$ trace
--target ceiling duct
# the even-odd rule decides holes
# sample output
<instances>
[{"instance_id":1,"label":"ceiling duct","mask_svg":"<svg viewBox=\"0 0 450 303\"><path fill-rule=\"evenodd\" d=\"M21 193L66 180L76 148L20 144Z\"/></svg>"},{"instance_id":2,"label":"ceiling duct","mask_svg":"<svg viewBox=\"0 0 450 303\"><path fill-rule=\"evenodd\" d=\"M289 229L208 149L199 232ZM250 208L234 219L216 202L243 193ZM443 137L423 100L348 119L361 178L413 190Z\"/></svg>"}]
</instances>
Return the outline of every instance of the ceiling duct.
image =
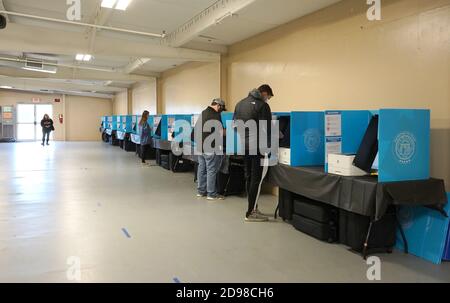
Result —
<instances>
[{"instance_id":1,"label":"ceiling duct","mask_svg":"<svg viewBox=\"0 0 450 303\"><path fill-rule=\"evenodd\" d=\"M56 61L46 61L29 58L26 58L25 60L23 69L34 71L50 73L56 73L57 71Z\"/></svg>"}]
</instances>

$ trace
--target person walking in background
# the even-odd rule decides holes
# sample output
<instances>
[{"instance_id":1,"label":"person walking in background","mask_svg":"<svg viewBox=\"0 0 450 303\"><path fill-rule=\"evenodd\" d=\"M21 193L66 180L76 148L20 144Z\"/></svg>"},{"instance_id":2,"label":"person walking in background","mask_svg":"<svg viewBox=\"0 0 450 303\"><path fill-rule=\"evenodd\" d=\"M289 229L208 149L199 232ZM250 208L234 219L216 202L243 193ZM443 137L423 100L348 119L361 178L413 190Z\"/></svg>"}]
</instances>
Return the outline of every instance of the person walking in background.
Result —
<instances>
[{"instance_id":1,"label":"person walking in background","mask_svg":"<svg viewBox=\"0 0 450 303\"><path fill-rule=\"evenodd\" d=\"M140 137L141 154L142 164L146 166L146 155L150 147L151 137L151 128L149 124L148 125L149 110L148 112L147 110L143 112L141 119L139 123Z\"/></svg>"},{"instance_id":2,"label":"person walking in background","mask_svg":"<svg viewBox=\"0 0 450 303\"><path fill-rule=\"evenodd\" d=\"M210 146L205 146L205 141L211 134L218 133L223 137L223 128L221 114L225 110L225 102L221 99L214 99L210 105L201 114L195 126L196 130L201 126L201 130L198 130L201 135L201 142L196 141L196 145L201 153L198 157L198 169L197 173L198 191L197 197L207 197L207 200L213 201L218 200L222 200L225 198L218 194L216 180L223 157L223 142L216 142L216 140L212 141ZM205 130L205 124L208 123L216 126L209 130Z\"/></svg>"},{"instance_id":3,"label":"person walking in background","mask_svg":"<svg viewBox=\"0 0 450 303\"><path fill-rule=\"evenodd\" d=\"M272 89L269 85L265 84L256 89L252 90L246 98L239 102L236 106L234 116L234 121L241 121L246 122L252 120L256 122L258 126L258 134L250 134L247 130L245 133L245 138L241 138L245 145L245 174L248 197L248 209L245 216L245 221L250 222L263 222L268 221L268 217L264 216L258 211L257 202L260 192L263 179L264 166L261 164L261 160L265 157L259 149L259 138L261 129L259 127L260 123L267 123L266 135L268 139L268 144L270 144L272 113L268 102L274 95ZM256 155L252 155L250 151L252 147L258 147Z\"/></svg>"},{"instance_id":4,"label":"person walking in background","mask_svg":"<svg viewBox=\"0 0 450 303\"><path fill-rule=\"evenodd\" d=\"M49 145L49 139L51 131L52 131L56 130L54 129L53 120L49 117L48 113L47 115L46 113L41 121L41 125L43 134L42 143L41 145L44 146L45 144Z\"/></svg>"}]
</instances>

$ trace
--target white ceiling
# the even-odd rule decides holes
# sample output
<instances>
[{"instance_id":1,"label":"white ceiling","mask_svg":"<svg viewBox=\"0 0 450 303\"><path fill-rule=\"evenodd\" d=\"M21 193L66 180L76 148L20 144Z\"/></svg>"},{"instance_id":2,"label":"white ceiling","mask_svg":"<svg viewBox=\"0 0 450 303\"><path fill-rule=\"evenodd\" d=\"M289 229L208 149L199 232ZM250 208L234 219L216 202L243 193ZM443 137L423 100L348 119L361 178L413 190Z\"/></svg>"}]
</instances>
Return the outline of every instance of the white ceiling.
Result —
<instances>
[{"instance_id":1,"label":"white ceiling","mask_svg":"<svg viewBox=\"0 0 450 303\"><path fill-rule=\"evenodd\" d=\"M195 40L202 41L210 41L212 43L230 45L282 25L330 5L338 2L341 0L280 0L276 1L272 0L258 0L238 12L236 16L230 17L225 19L219 24L211 27L202 33L201 35L206 37L199 37ZM207 37L214 38L209 40Z\"/></svg>"},{"instance_id":2,"label":"white ceiling","mask_svg":"<svg viewBox=\"0 0 450 303\"><path fill-rule=\"evenodd\" d=\"M63 65L55 76L31 74L34 72L14 71L5 67L0 59L0 84L17 82L28 87L56 88L78 90L85 93L91 91L90 86L94 85L97 92L112 94L138 81L144 81L162 72L190 61L205 61L218 60L218 53L225 52L227 46L283 24L340 1L338 0L247 0L246 7L237 12L236 16L226 18L218 24L210 25L196 32L192 39L179 48L172 48L159 38L101 30L97 31L84 27L14 16L9 16L10 22L5 30L0 30L0 56L29 57L54 60ZM174 32L204 10L217 2L217 0L133 0L126 11L99 8L101 0L81 0L82 22L158 34ZM65 0L0 0L7 11L65 20L68 7ZM92 53L94 57L90 62L77 62L74 58L79 51ZM135 66L133 63L142 58L149 59L145 64ZM221 0L224 8L228 0ZM91 71L85 68L99 69L101 71ZM128 72L129 65L135 67Z\"/></svg>"}]
</instances>

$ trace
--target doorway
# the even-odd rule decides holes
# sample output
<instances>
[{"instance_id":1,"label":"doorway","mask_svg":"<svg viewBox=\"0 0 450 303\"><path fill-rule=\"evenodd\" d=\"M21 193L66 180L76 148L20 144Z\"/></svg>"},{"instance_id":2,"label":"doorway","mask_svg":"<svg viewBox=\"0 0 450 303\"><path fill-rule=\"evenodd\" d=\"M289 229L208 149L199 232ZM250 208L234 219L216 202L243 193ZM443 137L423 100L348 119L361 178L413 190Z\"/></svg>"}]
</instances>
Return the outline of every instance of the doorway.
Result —
<instances>
[{"instance_id":1,"label":"doorway","mask_svg":"<svg viewBox=\"0 0 450 303\"><path fill-rule=\"evenodd\" d=\"M42 129L40 123L44 115L48 114L52 120L53 118L53 105L49 104L17 104L17 141L37 141L42 139Z\"/></svg>"}]
</instances>

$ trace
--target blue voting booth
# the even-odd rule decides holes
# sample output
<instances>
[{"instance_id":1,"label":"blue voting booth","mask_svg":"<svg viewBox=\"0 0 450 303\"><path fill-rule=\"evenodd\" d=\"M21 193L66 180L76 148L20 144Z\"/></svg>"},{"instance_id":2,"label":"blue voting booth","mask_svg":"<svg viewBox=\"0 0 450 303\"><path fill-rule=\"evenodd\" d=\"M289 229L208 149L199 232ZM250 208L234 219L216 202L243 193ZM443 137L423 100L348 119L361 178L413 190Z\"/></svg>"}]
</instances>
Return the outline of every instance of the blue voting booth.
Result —
<instances>
[{"instance_id":1,"label":"blue voting booth","mask_svg":"<svg viewBox=\"0 0 450 303\"><path fill-rule=\"evenodd\" d=\"M237 132L233 127L233 123L234 113L232 112L223 112L221 115L222 121L223 127L224 125L226 137L225 138L225 151L226 155L235 155L242 151L239 149L241 148L240 143L241 140L238 136Z\"/></svg>"},{"instance_id":2,"label":"blue voting booth","mask_svg":"<svg viewBox=\"0 0 450 303\"><path fill-rule=\"evenodd\" d=\"M439 265L444 260L448 260L450 252L449 249L449 217L445 218L440 212L423 207L415 207L405 206L399 208L398 217L406 237L408 243L409 253ZM405 246L398 230L396 248L403 251ZM445 208L445 212L450 216L450 203ZM447 195L450 202L450 194Z\"/></svg>"},{"instance_id":3,"label":"blue voting booth","mask_svg":"<svg viewBox=\"0 0 450 303\"><path fill-rule=\"evenodd\" d=\"M138 125L141 118L141 116L139 115L133 115L132 118L132 124L131 122L132 130L130 136L132 142L138 145L140 144L140 132L139 125Z\"/></svg>"},{"instance_id":4,"label":"blue voting booth","mask_svg":"<svg viewBox=\"0 0 450 303\"><path fill-rule=\"evenodd\" d=\"M447 237L446 244L444 250L444 254L442 259L445 261L450 261L450 224L447 233ZM449 197L449 201L450 203L450 199Z\"/></svg>"},{"instance_id":5,"label":"blue voting booth","mask_svg":"<svg viewBox=\"0 0 450 303\"><path fill-rule=\"evenodd\" d=\"M430 110L424 110L384 109L380 109L379 114L379 182L387 182L413 180L429 179L430 169Z\"/></svg>"},{"instance_id":6,"label":"blue voting booth","mask_svg":"<svg viewBox=\"0 0 450 303\"><path fill-rule=\"evenodd\" d=\"M430 110L402 109L381 109L377 111L325 111L325 168L327 172L328 153L349 154L356 154L358 150L370 121L375 114L379 115L378 136L379 145L378 154L378 182L388 182L429 179L430 117Z\"/></svg>"},{"instance_id":7,"label":"blue voting booth","mask_svg":"<svg viewBox=\"0 0 450 303\"><path fill-rule=\"evenodd\" d=\"M119 116L113 115L111 118L111 128L113 131L117 131L118 130L119 120Z\"/></svg>"},{"instance_id":8,"label":"blue voting booth","mask_svg":"<svg viewBox=\"0 0 450 303\"><path fill-rule=\"evenodd\" d=\"M112 125L113 117L111 116L106 116L105 118L106 120L105 133L110 136L112 135Z\"/></svg>"},{"instance_id":9,"label":"blue voting booth","mask_svg":"<svg viewBox=\"0 0 450 303\"><path fill-rule=\"evenodd\" d=\"M358 150L370 121L372 117L372 113L367 110L348 110L344 111L325 111L324 128L325 142L324 146L325 150L324 157L325 155L325 171L328 171L328 154L332 153L341 154L355 154Z\"/></svg>"},{"instance_id":10,"label":"blue voting booth","mask_svg":"<svg viewBox=\"0 0 450 303\"><path fill-rule=\"evenodd\" d=\"M131 133L132 129L132 116L130 115L120 115L122 116L117 116L118 121L117 130L117 138L120 140L124 140L125 136L127 133Z\"/></svg>"},{"instance_id":11,"label":"blue voting booth","mask_svg":"<svg viewBox=\"0 0 450 303\"><path fill-rule=\"evenodd\" d=\"M273 113L273 119L279 121L280 139L280 148L290 149L290 165L294 167L305 166L319 166L324 164L324 112L307 112L296 111L288 113Z\"/></svg>"},{"instance_id":12,"label":"blue voting booth","mask_svg":"<svg viewBox=\"0 0 450 303\"><path fill-rule=\"evenodd\" d=\"M177 131L179 125L192 125L192 119L193 115L183 114L169 114L167 115L162 115L159 123L161 128L161 134L160 139L167 141L174 141L176 137L180 134L180 131ZM175 123L183 121L184 123L177 124ZM154 137L158 137L157 135ZM190 140L190 133L189 138ZM155 131L156 133L156 128Z\"/></svg>"},{"instance_id":13,"label":"blue voting booth","mask_svg":"<svg viewBox=\"0 0 450 303\"><path fill-rule=\"evenodd\" d=\"M101 119L101 126L103 130L106 130L108 127L108 116L103 116Z\"/></svg>"}]
</instances>

